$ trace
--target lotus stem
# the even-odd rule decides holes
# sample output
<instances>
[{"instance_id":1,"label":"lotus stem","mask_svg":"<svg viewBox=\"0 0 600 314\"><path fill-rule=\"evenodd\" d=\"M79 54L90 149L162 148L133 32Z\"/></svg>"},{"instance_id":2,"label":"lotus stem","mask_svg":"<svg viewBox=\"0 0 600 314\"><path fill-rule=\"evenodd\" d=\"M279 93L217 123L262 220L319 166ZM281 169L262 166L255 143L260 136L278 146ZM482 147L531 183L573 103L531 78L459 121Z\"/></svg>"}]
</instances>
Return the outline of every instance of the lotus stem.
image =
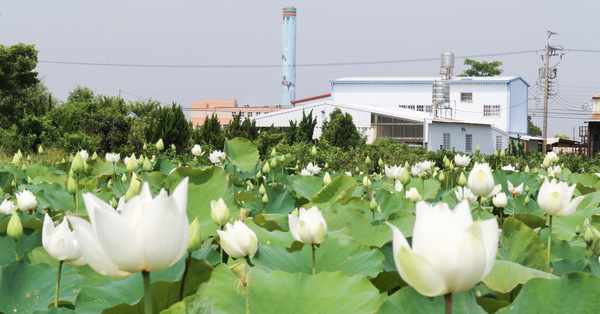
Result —
<instances>
[{"instance_id":1,"label":"lotus stem","mask_svg":"<svg viewBox=\"0 0 600 314\"><path fill-rule=\"evenodd\" d=\"M547 255L548 263L547 272L550 273L551 273L552 270L550 264L551 266L551 250L552 230L552 221L553 216L551 215L549 215L549 230L548 234L547 251Z\"/></svg>"},{"instance_id":2,"label":"lotus stem","mask_svg":"<svg viewBox=\"0 0 600 314\"><path fill-rule=\"evenodd\" d=\"M479 195L477 199L478 201L477 213L478 215L478 220L482 219L481 218L480 216L481 216L482 207L481 205L482 201L482 197L480 196Z\"/></svg>"},{"instance_id":3,"label":"lotus stem","mask_svg":"<svg viewBox=\"0 0 600 314\"><path fill-rule=\"evenodd\" d=\"M315 244L313 244L311 245L312 251L312 275L315 275L316 273L316 248Z\"/></svg>"},{"instance_id":4,"label":"lotus stem","mask_svg":"<svg viewBox=\"0 0 600 314\"><path fill-rule=\"evenodd\" d=\"M250 314L250 297L249 286L248 282L245 282L244 285L245 290L246 294L246 314Z\"/></svg>"},{"instance_id":5,"label":"lotus stem","mask_svg":"<svg viewBox=\"0 0 600 314\"><path fill-rule=\"evenodd\" d=\"M452 293L448 293L444 295L445 299L445 313L447 314L451 314L452 312L452 304L453 302Z\"/></svg>"},{"instance_id":6,"label":"lotus stem","mask_svg":"<svg viewBox=\"0 0 600 314\"><path fill-rule=\"evenodd\" d=\"M55 285L55 289L54 304L55 307L58 307L59 296L60 282L61 278L62 268L64 261L60 259L57 272L57 277Z\"/></svg>"},{"instance_id":7,"label":"lotus stem","mask_svg":"<svg viewBox=\"0 0 600 314\"><path fill-rule=\"evenodd\" d=\"M152 304L151 283L150 278L150 272L146 271L142 271L143 282L144 290L144 313L147 314L151 314L153 313Z\"/></svg>"},{"instance_id":8,"label":"lotus stem","mask_svg":"<svg viewBox=\"0 0 600 314\"><path fill-rule=\"evenodd\" d=\"M13 240L15 241L15 253L16 261L19 261L20 260L19 251L18 239Z\"/></svg>"},{"instance_id":9,"label":"lotus stem","mask_svg":"<svg viewBox=\"0 0 600 314\"><path fill-rule=\"evenodd\" d=\"M190 267L191 262L192 252L188 252L188 255L185 262L185 267L184 272L182 276L182 279L180 289L180 293L179 300L182 301L184 297L185 284L187 277L188 272Z\"/></svg>"}]
</instances>

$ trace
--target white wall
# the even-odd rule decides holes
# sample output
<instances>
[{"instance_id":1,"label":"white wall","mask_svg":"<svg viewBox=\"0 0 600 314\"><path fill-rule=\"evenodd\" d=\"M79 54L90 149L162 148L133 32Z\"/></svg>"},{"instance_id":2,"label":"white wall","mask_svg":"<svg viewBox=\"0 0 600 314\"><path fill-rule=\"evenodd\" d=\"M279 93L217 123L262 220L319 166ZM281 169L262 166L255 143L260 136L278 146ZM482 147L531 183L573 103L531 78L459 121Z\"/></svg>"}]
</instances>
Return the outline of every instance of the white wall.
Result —
<instances>
[{"instance_id":1,"label":"white wall","mask_svg":"<svg viewBox=\"0 0 600 314\"><path fill-rule=\"evenodd\" d=\"M510 97L509 104L510 110L509 123L509 127L508 131L512 133L527 134L528 130L528 87L522 80L515 80L510 83Z\"/></svg>"},{"instance_id":2,"label":"white wall","mask_svg":"<svg viewBox=\"0 0 600 314\"><path fill-rule=\"evenodd\" d=\"M472 134L472 152L475 153L475 148L479 145L482 153L488 154L493 153L495 147L494 146L492 131L492 127L485 125L461 124L457 123L444 123L434 122L429 124L427 149L431 151L434 150L439 150L443 143L443 133L450 133L450 149L453 148L458 151L465 152L466 140L466 134Z\"/></svg>"}]
</instances>

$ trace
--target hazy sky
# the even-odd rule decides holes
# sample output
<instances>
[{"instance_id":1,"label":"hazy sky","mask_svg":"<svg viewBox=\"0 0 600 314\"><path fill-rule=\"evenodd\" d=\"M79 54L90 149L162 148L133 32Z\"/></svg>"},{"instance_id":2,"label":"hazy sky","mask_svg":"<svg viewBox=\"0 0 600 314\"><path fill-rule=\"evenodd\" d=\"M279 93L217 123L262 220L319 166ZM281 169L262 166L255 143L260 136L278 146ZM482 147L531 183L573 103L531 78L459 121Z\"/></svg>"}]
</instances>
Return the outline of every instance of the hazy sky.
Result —
<instances>
[{"instance_id":1,"label":"hazy sky","mask_svg":"<svg viewBox=\"0 0 600 314\"><path fill-rule=\"evenodd\" d=\"M439 70L439 56L444 51L452 51L457 56L455 74L462 73L464 56L481 61L503 61L504 76L522 76L531 85L530 97L542 97L542 90L536 86L539 68L543 66L541 56L547 40L547 30L558 32L550 40L552 45L560 45L565 49L563 58L555 57L550 61L558 70L554 88L558 93L550 103L549 135L564 133L572 137L590 111L582 109L582 105L600 91L600 30L596 16L600 9L600 1L516 0L494 1L459 0L449 1L326 1L308 0L286 1L249 1L245 0L213 1L116 0L14 1L2 0L0 7L0 44L11 45L20 42L37 45L40 61L37 70L53 94L62 101L76 85L89 87L99 94L116 95L120 92L125 99L153 98L167 104L174 101L184 106L207 99L238 99L240 105L278 104L280 100L281 11L286 5L298 8L297 33L297 99L328 93L330 80L347 76L436 76ZM542 100L530 101L530 112L536 109L534 121L541 127ZM330 65L350 62L391 61L382 64L360 65ZM68 62L105 64L101 65L75 65ZM164 65L180 67L151 67L143 65ZM138 66L110 66L106 64L134 65ZM321 66L301 66L314 63Z\"/></svg>"}]
</instances>

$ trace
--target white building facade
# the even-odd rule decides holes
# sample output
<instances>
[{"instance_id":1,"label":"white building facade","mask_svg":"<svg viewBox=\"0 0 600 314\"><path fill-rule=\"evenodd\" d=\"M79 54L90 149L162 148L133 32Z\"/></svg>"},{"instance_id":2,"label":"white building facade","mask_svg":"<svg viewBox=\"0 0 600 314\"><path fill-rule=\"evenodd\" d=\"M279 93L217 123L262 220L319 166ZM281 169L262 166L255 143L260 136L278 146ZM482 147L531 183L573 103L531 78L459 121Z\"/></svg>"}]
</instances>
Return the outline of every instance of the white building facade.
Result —
<instances>
[{"instance_id":1,"label":"white building facade","mask_svg":"<svg viewBox=\"0 0 600 314\"><path fill-rule=\"evenodd\" d=\"M474 152L479 145L482 153L488 153L508 147L509 138L523 136L528 133L527 101L529 85L519 77L483 77L481 78L456 78L448 81L450 86L449 101L444 104L444 109L437 111L437 116L433 116L433 84L437 78L344 78L331 81L331 97L325 99L304 104L298 103L296 107L256 117L256 126L267 127L273 125L279 127L289 126L289 120L299 121L304 111L307 115L311 110L317 118L317 126L314 133L315 139L321 135L323 122L329 118L329 114L337 108L352 115L356 128L371 142L376 138L391 137L399 141L426 147L430 150L451 149L467 152Z\"/></svg>"}]
</instances>

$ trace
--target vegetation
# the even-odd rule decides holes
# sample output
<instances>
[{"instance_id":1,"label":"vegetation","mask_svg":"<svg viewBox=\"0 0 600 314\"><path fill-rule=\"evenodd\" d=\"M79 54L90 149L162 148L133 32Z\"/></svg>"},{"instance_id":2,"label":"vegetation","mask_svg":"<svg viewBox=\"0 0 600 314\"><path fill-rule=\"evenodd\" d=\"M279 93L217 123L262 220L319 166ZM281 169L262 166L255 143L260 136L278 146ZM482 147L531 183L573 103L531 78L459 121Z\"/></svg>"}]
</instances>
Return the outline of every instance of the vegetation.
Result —
<instances>
[{"instance_id":1,"label":"vegetation","mask_svg":"<svg viewBox=\"0 0 600 314\"><path fill-rule=\"evenodd\" d=\"M480 77L497 76L503 73L503 70L499 68L503 63L499 61L488 62L484 61L479 62L468 58L464 60L464 64L470 66L470 68L464 70L462 74L458 75L460 77Z\"/></svg>"}]
</instances>

